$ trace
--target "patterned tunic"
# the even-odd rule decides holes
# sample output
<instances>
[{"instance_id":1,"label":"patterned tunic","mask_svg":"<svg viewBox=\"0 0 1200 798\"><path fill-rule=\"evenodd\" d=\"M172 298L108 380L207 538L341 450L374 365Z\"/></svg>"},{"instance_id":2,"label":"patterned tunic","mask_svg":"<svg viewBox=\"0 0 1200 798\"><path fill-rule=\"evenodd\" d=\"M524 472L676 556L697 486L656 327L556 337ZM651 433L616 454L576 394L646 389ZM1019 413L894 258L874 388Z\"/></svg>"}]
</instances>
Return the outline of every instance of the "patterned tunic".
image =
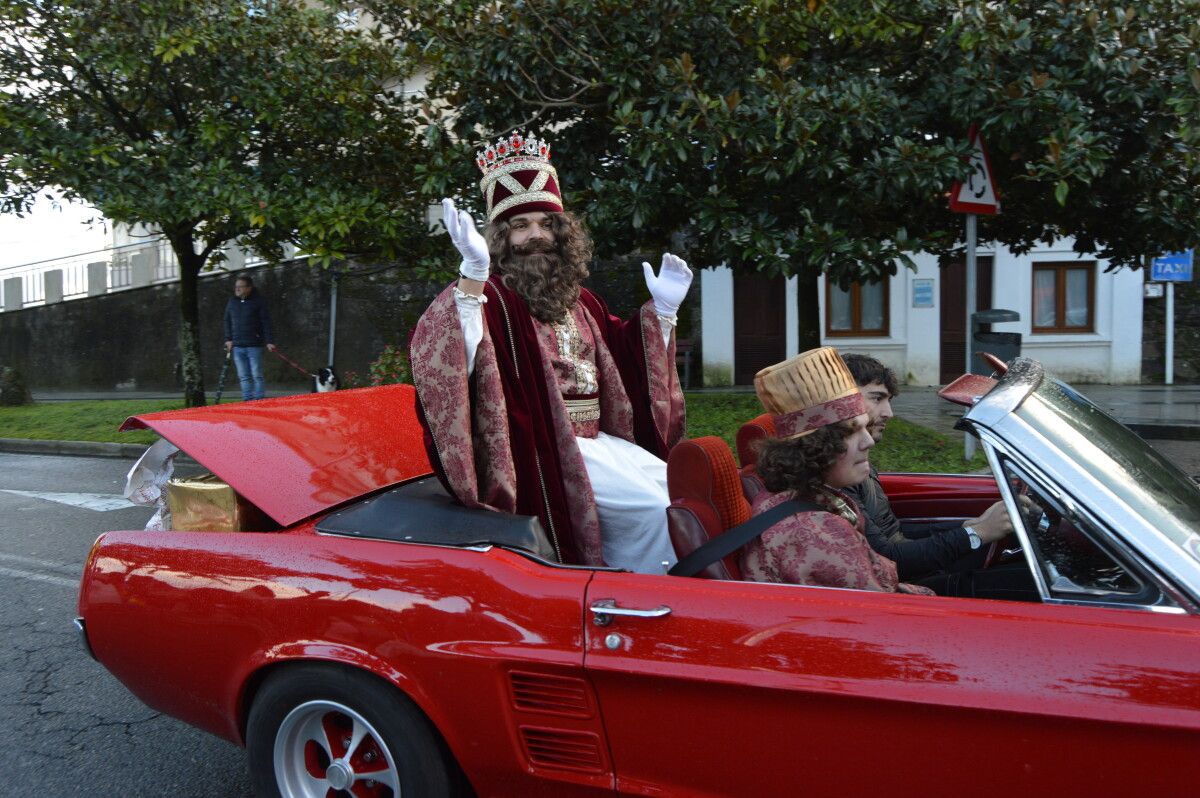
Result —
<instances>
[{"instance_id":1,"label":"patterned tunic","mask_svg":"<svg viewBox=\"0 0 1200 798\"><path fill-rule=\"evenodd\" d=\"M899 582L894 562L871 550L863 534L863 516L844 496L827 488L813 496L812 501L827 508L826 512L815 511L797 513L773 525L743 549L740 564L746 580L933 595L930 589ZM795 496L790 492L772 494L764 491L755 498L752 509L755 516Z\"/></svg>"}]
</instances>

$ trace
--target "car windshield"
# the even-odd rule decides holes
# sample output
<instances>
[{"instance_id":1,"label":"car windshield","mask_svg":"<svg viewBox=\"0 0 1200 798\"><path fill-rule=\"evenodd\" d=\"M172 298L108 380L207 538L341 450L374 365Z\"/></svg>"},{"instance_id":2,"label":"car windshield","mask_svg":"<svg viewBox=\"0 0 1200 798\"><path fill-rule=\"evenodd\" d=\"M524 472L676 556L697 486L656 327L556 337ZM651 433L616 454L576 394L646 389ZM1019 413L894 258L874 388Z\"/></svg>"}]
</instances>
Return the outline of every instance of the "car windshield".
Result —
<instances>
[{"instance_id":1,"label":"car windshield","mask_svg":"<svg viewBox=\"0 0 1200 798\"><path fill-rule=\"evenodd\" d=\"M1047 374L1032 397L1042 401L1025 401L1019 415L1044 436L1056 442L1063 452L1078 462L1089 464L1094 472L1117 497L1136 510L1149 522L1196 560L1200 560L1200 490L1194 481L1132 431L1108 415L1070 386Z\"/></svg>"}]
</instances>

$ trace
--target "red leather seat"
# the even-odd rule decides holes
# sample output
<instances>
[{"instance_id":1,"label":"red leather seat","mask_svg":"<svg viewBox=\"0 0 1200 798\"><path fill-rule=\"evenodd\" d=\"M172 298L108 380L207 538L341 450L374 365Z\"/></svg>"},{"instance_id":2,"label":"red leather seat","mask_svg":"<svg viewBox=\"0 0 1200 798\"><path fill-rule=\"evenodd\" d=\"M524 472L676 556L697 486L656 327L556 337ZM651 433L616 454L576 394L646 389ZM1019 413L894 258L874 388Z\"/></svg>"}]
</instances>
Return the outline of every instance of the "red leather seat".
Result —
<instances>
[{"instance_id":1,"label":"red leather seat","mask_svg":"<svg viewBox=\"0 0 1200 798\"><path fill-rule=\"evenodd\" d=\"M750 518L750 507L741 488L738 470L728 445L718 437L709 436L680 442L670 453L667 464L668 491L672 501L667 510L669 531L677 557L681 559L712 538ZM730 555L709 566L696 576L715 579L736 580L741 578L736 555Z\"/></svg>"},{"instance_id":2,"label":"red leather seat","mask_svg":"<svg viewBox=\"0 0 1200 798\"><path fill-rule=\"evenodd\" d=\"M736 434L736 444L739 460L742 467L753 466L757 459L757 453L755 445L759 440L776 436L776 431L773 416L768 413L763 413L741 426Z\"/></svg>"},{"instance_id":3,"label":"red leather seat","mask_svg":"<svg viewBox=\"0 0 1200 798\"><path fill-rule=\"evenodd\" d=\"M759 493L766 489L756 470L757 450L756 445L758 441L775 436L775 427L773 417L770 413L764 413L741 426L737 432L736 441L739 459L742 465L740 476L743 492L748 502L752 502Z\"/></svg>"}]
</instances>

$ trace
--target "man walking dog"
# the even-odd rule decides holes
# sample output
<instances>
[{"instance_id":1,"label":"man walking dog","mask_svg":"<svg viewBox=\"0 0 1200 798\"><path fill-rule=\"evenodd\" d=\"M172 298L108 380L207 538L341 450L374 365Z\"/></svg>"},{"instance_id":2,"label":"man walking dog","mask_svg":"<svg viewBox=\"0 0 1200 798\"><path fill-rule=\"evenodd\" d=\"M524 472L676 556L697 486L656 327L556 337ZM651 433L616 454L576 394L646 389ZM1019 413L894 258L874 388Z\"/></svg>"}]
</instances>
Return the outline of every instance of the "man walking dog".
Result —
<instances>
[{"instance_id":1,"label":"man walking dog","mask_svg":"<svg viewBox=\"0 0 1200 798\"><path fill-rule=\"evenodd\" d=\"M269 313L265 301L254 288L252 278L243 272L236 277L234 292L235 296L229 299L225 309L223 322L226 350L231 351L240 381L242 401L264 399L265 389L262 367L263 348L275 352Z\"/></svg>"}]
</instances>

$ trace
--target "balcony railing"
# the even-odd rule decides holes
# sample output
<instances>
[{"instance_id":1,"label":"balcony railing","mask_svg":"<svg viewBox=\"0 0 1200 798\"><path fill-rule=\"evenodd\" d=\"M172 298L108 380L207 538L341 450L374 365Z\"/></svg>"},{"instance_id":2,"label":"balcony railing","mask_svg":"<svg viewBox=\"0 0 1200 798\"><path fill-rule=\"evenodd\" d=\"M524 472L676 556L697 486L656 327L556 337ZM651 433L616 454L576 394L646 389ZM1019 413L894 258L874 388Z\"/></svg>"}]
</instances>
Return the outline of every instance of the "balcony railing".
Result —
<instances>
[{"instance_id":1,"label":"balcony railing","mask_svg":"<svg viewBox=\"0 0 1200 798\"><path fill-rule=\"evenodd\" d=\"M175 281L179 278L178 261L167 240L160 238L110 248L0 269L0 310L9 311ZM256 256L248 256L239 248L231 247L227 265L235 269L260 265L266 261Z\"/></svg>"}]
</instances>

